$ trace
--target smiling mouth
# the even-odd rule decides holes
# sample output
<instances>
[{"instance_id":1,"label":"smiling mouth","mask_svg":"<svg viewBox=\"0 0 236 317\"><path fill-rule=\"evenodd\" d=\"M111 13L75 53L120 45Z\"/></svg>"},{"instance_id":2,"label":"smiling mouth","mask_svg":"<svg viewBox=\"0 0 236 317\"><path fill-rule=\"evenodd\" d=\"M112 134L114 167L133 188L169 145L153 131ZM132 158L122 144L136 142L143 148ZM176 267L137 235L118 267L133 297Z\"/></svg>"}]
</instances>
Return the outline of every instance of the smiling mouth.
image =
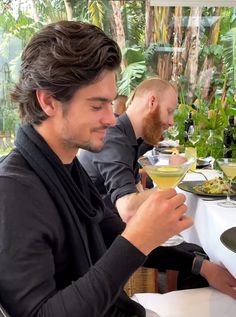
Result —
<instances>
[{"instance_id":1,"label":"smiling mouth","mask_svg":"<svg viewBox=\"0 0 236 317\"><path fill-rule=\"evenodd\" d=\"M103 136L107 135L106 134L106 129L102 129L98 130L94 131L94 132Z\"/></svg>"}]
</instances>

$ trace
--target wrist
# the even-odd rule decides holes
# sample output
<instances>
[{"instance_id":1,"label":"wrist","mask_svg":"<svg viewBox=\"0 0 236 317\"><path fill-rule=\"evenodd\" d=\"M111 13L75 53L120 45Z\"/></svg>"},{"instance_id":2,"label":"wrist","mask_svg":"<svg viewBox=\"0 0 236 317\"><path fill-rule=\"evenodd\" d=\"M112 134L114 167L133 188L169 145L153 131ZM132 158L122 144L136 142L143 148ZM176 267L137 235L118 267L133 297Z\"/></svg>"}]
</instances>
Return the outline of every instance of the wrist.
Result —
<instances>
[{"instance_id":1,"label":"wrist","mask_svg":"<svg viewBox=\"0 0 236 317\"><path fill-rule=\"evenodd\" d=\"M208 259L207 255L206 254L195 251L195 253L194 251L195 257L193 261L192 269L192 273L196 275L199 275L201 272L202 267L204 260Z\"/></svg>"}]
</instances>

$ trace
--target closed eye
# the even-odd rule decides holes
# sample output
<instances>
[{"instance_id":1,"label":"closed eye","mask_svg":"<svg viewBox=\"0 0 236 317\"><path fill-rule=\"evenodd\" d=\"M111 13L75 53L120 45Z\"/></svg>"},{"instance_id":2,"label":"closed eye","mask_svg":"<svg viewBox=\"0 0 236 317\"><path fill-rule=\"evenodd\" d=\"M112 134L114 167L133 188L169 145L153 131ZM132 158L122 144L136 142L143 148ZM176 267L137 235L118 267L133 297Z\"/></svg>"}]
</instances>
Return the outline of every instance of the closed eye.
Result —
<instances>
[{"instance_id":1,"label":"closed eye","mask_svg":"<svg viewBox=\"0 0 236 317\"><path fill-rule=\"evenodd\" d=\"M97 111L98 111L102 109L102 106L92 106L92 110Z\"/></svg>"}]
</instances>

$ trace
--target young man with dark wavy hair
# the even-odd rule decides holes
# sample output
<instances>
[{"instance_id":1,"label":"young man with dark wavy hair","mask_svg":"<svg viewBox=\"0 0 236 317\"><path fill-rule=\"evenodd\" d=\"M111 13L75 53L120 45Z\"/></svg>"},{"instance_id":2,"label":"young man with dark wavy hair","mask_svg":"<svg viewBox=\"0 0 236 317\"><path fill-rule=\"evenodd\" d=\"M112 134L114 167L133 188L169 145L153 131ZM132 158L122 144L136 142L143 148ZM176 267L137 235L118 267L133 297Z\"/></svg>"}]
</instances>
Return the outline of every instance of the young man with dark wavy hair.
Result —
<instances>
[{"instance_id":1,"label":"young man with dark wavy hair","mask_svg":"<svg viewBox=\"0 0 236 317\"><path fill-rule=\"evenodd\" d=\"M127 226L115 215L105 208L99 194L75 156L80 148L99 151L103 146L107 128L116 123L112 110L112 102L116 97L116 72L120 64L121 58L120 50L116 43L95 26L78 22L63 21L49 25L33 36L23 52L19 83L12 94L13 100L18 103L23 124L18 131L15 143L15 149L0 163L0 302L13 317L42 316L46 317L145 316L145 309L126 295L122 289L130 276L138 267L152 259L149 254L166 239L191 225L193 220L184 216L186 209L184 195L178 194L172 189L155 194L141 206L137 215ZM160 228L156 225L159 221L163 224Z\"/></svg>"},{"instance_id":2,"label":"young man with dark wavy hair","mask_svg":"<svg viewBox=\"0 0 236 317\"><path fill-rule=\"evenodd\" d=\"M115 124L115 118L112 112L112 102L116 96L116 72L121 60L120 50L115 42L105 35L103 31L94 26L78 22L61 21L47 26L35 35L23 51L19 83L12 95L14 101L18 103L23 124L18 130L14 150L0 163L0 302L13 317L49 317L146 316L145 309L126 295L122 289L129 277L138 267L151 261L157 247L171 236L192 225L192 220L185 216L186 208L184 195L178 194L172 189L154 194L142 204L133 219L126 225L114 214L105 209L99 194L75 156L80 148L99 151L103 146L107 128Z\"/></svg>"}]
</instances>

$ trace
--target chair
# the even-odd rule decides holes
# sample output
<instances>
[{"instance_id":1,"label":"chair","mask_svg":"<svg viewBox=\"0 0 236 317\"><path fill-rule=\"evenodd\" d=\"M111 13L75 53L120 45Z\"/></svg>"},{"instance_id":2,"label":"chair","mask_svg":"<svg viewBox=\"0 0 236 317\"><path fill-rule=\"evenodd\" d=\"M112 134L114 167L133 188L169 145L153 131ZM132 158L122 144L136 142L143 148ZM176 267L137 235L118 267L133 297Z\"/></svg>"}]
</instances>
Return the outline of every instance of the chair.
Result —
<instances>
[{"instance_id":1,"label":"chair","mask_svg":"<svg viewBox=\"0 0 236 317\"><path fill-rule=\"evenodd\" d=\"M158 292L158 280L157 282L158 276L158 270L156 269L140 267L136 272L135 271L126 284L124 289L128 296L132 296L136 293L154 293Z\"/></svg>"}]
</instances>

